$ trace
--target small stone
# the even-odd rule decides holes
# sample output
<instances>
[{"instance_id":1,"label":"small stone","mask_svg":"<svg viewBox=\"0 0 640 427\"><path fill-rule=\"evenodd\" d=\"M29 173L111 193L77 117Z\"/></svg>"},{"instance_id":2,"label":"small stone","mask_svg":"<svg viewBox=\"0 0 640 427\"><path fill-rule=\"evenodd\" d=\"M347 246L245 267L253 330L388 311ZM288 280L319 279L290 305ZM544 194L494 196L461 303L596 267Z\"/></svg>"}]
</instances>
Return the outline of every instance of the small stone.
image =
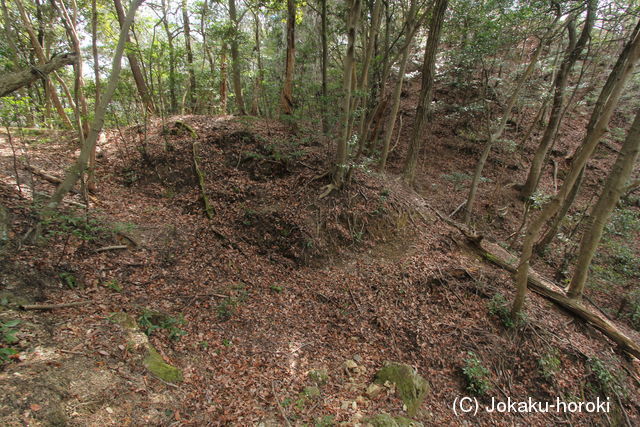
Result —
<instances>
[{"instance_id":1,"label":"small stone","mask_svg":"<svg viewBox=\"0 0 640 427\"><path fill-rule=\"evenodd\" d=\"M383 388L380 386L376 384L372 384L370 385L369 385L366 391L366 395L371 399L373 399L378 396L382 392Z\"/></svg>"},{"instance_id":2,"label":"small stone","mask_svg":"<svg viewBox=\"0 0 640 427\"><path fill-rule=\"evenodd\" d=\"M353 356L353 360L358 363L362 363L363 361L363 357L358 354L357 354Z\"/></svg>"},{"instance_id":3,"label":"small stone","mask_svg":"<svg viewBox=\"0 0 640 427\"><path fill-rule=\"evenodd\" d=\"M318 385L323 385L327 382L329 377L326 369L315 369L310 371L309 371L308 375L309 379Z\"/></svg>"},{"instance_id":4,"label":"small stone","mask_svg":"<svg viewBox=\"0 0 640 427\"><path fill-rule=\"evenodd\" d=\"M350 359L346 361L344 365L347 370L354 370L358 367L357 363L353 360Z\"/></svg>"}]
</instances>

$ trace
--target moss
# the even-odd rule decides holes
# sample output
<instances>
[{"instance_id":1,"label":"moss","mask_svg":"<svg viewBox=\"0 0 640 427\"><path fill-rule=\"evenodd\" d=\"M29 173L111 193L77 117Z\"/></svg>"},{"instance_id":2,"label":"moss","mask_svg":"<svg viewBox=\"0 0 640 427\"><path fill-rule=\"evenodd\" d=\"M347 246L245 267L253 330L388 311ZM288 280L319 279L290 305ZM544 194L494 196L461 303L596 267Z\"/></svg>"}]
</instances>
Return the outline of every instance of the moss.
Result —
<instances>
[{"instance_id":1,"label":"moss","mask_svg":"<svg viewBox=\"0 0 640 427\"><path fill-rule=\"evenodd\" d=\"M397 416L393 417L391 415L383 413L384 414L379 414L366 419L365 421L365 425L370 425L374 427L416 427L423 426L423 424L401 416Z\"/></svg>"},{"instance_id":2,"label":"moss","mask_svg":"<svg viewBox=\"0 0 640 427\"><path fill-rule=\"evenodd\" d=\"M397 363L387 362L383 368L376 374L376 383L384 384L386 381L395 384L397 392L399 396L406 406L408 414L413 417L424 400L429 389L429 383L422 377L409 365Z\"/></svg>"},{"instance_id":3,"label":"moss","mask_svg":"<svg viewBox=\"0 0 640 427\"><path fill-rule=\"evenodd\" d=\"M172 383L181 382L183 379L183 375L181 370L164 362L160 354L150 345L149 345L147 354L143 362L143 364L149 371L162 380Z\"/></svg>"},{"instance_id":4,"label":"moss","mask_svg":"<svg viewBox=\"0 0 640 427\"><path fill-rule=\"evenodd\" d=\"M318 387L312 386L309 386L305 387L302 393L305 397L311 398L315 398L320 396L320 390Z\"/></svg>"},{"instance_id":5,"label":"moss","mask_svg":"<svg viewBox=\"0 0 640 427\"><path fill-rule=\"evenodd\" d=\"M329 377L326 369L319 369L315 370L316 369L309 371L308 375L309 379L318 385L323 385L327 382Z\"/></svg>"},{"instance_id":6,"label":"moss","mask_svg":"<svg viewBox=\"0 0 640 427\"><path fill-rule=\"evenodd\" d=\"M123 312L117 312L112 314L109 318L111 321L121 326L126 330L137 330L137 323L134 317L127 313Z\"/></svg>"}]
</instances>

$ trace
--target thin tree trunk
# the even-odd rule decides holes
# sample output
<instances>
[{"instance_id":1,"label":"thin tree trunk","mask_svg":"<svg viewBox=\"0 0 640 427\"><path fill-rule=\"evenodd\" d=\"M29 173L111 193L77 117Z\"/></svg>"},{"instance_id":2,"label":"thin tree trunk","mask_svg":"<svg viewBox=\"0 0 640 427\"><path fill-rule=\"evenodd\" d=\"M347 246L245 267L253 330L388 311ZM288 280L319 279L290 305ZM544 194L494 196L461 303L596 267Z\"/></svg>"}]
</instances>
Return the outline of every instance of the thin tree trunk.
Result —
<instances>
[{"instance_id":1,"label":"thin tree trunk","mask_svg":"<svg viewBox=\"0 0 640 427\"><path fill-rule=\"evenodd\" d=\"M227 53L226 55L227 47L223 41L223 43L220 60L220 84L219 88L220 104L220 114L225 115L227 114Z\"/></svg>"},{"instance_id":2,"label":"thin tree trunk","mask_svg":"<svg viewBox=\"0 0 640 427\"><path fill-rule=\"evenodd\" d=\"M235 99L239 115L246 115L245 106L242 90L238 44L239 23L237 17L235 0L229 0L229 14L233 27L233 31L230 44L232 61L232 74Z\"/></svg>"},{"instance_id":3,"label":"thin tree trunk","mask_svg":"<svg viewBox=\"0 0 640 427\"><path fill-rule=\"evenodd\" d=\"M260 115L260 101L263 91L264 72L262 64L261 49L261 39L260 35L261 29L261 25L258 13L254 13L255 35L257 70L254 85L254 91L251 110L251 114L255 116Z\"/></svg>"},{"instance_id":4,"label":"thin tree trunk","mask_svg":"<svg viewBox=\"0 0 640 427\"><path fill-rule=\"evenodd\" d=\"M163 13L162 22L166 34L169 51L169 91L170 113L175 114L178 108L176 81L175 51L173 43L173 35L170 29L168 21L168 0L161 0L161 5Z\"/></svg>"},{"instance_id":5,"label":"thin tree trunk","mask_svg":"<svg viewBox=\"0 0 640 427\"><path fill-rule=\"evenodd\" d=\"M196 102L196 82L193 53L191 43L190 25L187 0L182 0L182 10L185 45L187 56L187 64L189 79L189 86L187 94L190 111L195 112L197 107Z\"/></svg>"},{"instance_id":6,"label":"thin tree trunk","mask_svg":"<svg viewBox=\"0 0 640 427\"><path fill-rule=\"evenodd\" d=\"M36 34L32 24L26 12L21 0L15 0L23 25L29 36L33 48L40 65L45 65L47 61L45 53L39 37ZM62 121L63 125L72 129L73 126L65 111L55 89L48 78L44 78L46 93L50 99Z\"/></svg>"},{"instance_id":7,"label":"thin tree trunk","mask_svg":"<svg viewBox=\"0 0 640 427\"><path fill-rule=\"evenodd\" d=\"M575 41L575 25L573 21L568 23L569 43L565 56L561 64L554 84L555 88L553 101L549 120L541 141L534 156L527 179L521 190L521 194L524 199L530 198L535 192L539 181L546 156L551 144L554 139L559 127L562 113L564 108L566 87L573 67L585 48L589 39L594 24L597 6L597 0L587 0L587 15L579 39Z\"/></svg>"},{"instance_id":8,"label":"thin tree trunk","mask_svg":"<svg viewBox=\"0 0 640 427\"><path fill-rule=\"evenodd\" d=\"M640 149L640 110L638 110L633 123L629 130L620 152L608 176L601 194L590 215L590 223L581 240L576 267L567 294L571 298L581 298L588 275L588 270L609 218L625 188L625 185L631 174Z\"/></svg>"},{"instance_id":9,"label":"thin tree trunk","mask_svg":"<svg viewBox=\"0 0 640 427\"><path fill-rule=\"evenodd\" d=\"M476 167L465 206L465 212L464 223L468 226L471 220L474 205L477 191L481 178L484 167L493 146L501 137L511 116L513 108L525 83L534 71L536 65L547 37L552 33L551 29L546 36L540 40L539 44L535 51L531 60L522 76L519 78L513 91L507 102L506 108L497 127L494 131L489 128L489 133L487 141Z\"/></svg>"},{"instance_id":10,"label":"thin tree trunk","mask_svg":"<svg viewBox=\"0 0 640 427\"><path fill-rule=\"evenodd\" d=\"M92 122L89 134L82 147L78 158L68 171L63 180L49 200L46 207L45 216L51 214L60 204L65 196L73 187L80 178L86 167L88 159L102 129L104 122L107 108L116 89L120 74L121 68L121 60L124 52L130 26L133 24L136 11L143 0L132 0L125 18L124 18L115 52L108 82L99 107Z\"/></svg>"},{"instance_id":11,"label":"thin tree trunk","mask_svg":"<svg viewBox=\"0 0 640 427\"><path fill-rule=\"evenodd\" d=\"M572 165L558 194L544 207L540 213L528 226L523 243L522 253L519 261L515 277L516 281L516 294L512 307L511 313L514 318L523 308L526 294L529 266L535 242L543 225L556 214L569 194L587 162L592 155L600 140L607 130L609 121L617 104L623 89L632 72L640 54L640 20L634 30L631 38L621 53L600 94L593 111L581 146L573 160Z\"/></svg>"},{"instance_id":12,"label":"thin tree trunk","mask_svg":"<svg viewBox=\"0 0 640 427\"><path fill-rule=\"evenodd\" d=\"M398 78L392 97L393 102L389 116L388 122L383 142L383 147L379 162L378 168L379 172L383 172L385 167L390 148L390 144L399 108L402 89L407 64L409 57L416 22L417 2L412 0L405 23L406 29L406 39L400 62L400 66Z\"/></svg>"},{"instance_id":13,"label":"thin tree trunk","mask_svg":"<svg viewBox=\"0 0 640 427\"><path fill-rule=\"evenodd\" d=\"M416 111L415 120L411 139L403 170L403 178L407 183L412 184L415 178L418 156L421 149L424 136L424 132L430 111L433 94L435 71L435 63L441 31L443 25L445 12L448 5L448 0L436 0L431 19L429 30L429 37L426 45L423 65L422 70L422 85L419 102Z\"/></svg>"},{"instance_id":14,"label":"thin tree trunk","mask_svg":"<svg viewBox=\"0 0 640 427\"><path fill-rule=\"evenodd\" d=\"M343 104L342 133L338 141L335 160L332 183L332 187L327 188L329 192L334 188L341 188L344 184L346 173L348 168L347 163L349 153L348 146L348 142L350 138L349 131L351 99L352 95L353 73L355 58L355 46L357 34L357 28L361 5L361 0L351 0L349 11L347 18L347 32L348 40L347 49L344 60L343 89Z\"/></svg>"},{"instance_id":15,"label":"thin tree trunk","mask_svg":"<svg viewBox=\"0 0 640 427\"><path fill-rule=\"evenodd\" d=\"M139 94L145 107L149 113L153 113L155 109L146 84L145 80L135 53L127 50L126 54L133 77ZM120 27L122 28L124 23L125 13L121 0L113 0ZM127 39L126 42L131 43L128 31L126 35Z\"/></svg>"},{"instance_id":16,"label":"thin tree trunk","mask_svg":"<svg viewBox=\"0 0 640 427\"><path fill-rule=\"evenodd\" d=\"M287 45L285 65L284 82L281 97L281 113L287 115L291 115L293 111L293 83L295 64L295 32L296 10L296 4L295 0L287 0Z\"/></svg>"},{"instance_id":17,"label":"thin tree trunk","mask_svg":"<svg viewBox=\"0 0 640 427\"><path fill-rule=\"evenodd\" d=\"M328 80L327 76L328 60L327 22L327 0L321 0L321 44L322 48L321 67L321 74L322 86L321 93L322 97L321 102L322 125L323 133L326 135L329 131L329 124L327 108L328 104Z\"/></svg>"}]
</instances>

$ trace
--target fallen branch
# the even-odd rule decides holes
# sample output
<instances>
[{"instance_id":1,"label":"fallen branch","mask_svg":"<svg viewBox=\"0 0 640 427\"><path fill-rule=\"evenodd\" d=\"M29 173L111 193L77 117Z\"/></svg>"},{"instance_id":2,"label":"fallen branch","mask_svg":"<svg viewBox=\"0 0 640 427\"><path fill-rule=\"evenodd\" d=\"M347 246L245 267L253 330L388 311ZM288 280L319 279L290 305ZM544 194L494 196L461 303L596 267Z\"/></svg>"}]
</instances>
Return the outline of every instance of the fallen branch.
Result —
<instances>
[{"instance_id":1,"label":"fallen branch","mask_svg":"<svg viewBox=\"0 0 640 427\"><path fill-rule=\"evenodd\" d=\"M23 310L51 310L63 308L73 307L91 304L95 302L90 300L88 301L82 301L69 303L53 304L44 304L38 305L40 304L28 305L19 305L19 308Z\"/></svg>"},{"instance_id":2,"label":"fallen branch","mask_svg":"<svg viewBox=\"0 0 640 427\"><path fill-rule=\"evenodd\" d=\"M62 181L62 179L52 175L46 172L31 165L25 164L23 164L23 168L42 178L51 183L56 184L60 184Z\"/></svg>"},{"instance_id":3,"label":"fallen branch","mask_svg":"<svg viewBox=\"0 0 640 427\"><path fill-rule=\"evenodd\" d=\"M128 249L128 246L126 245L115 245L113 246L108 246L99 248L94 251L97 252L101 252L115 250L119 250Z\"/></svg>"}]
</instances>

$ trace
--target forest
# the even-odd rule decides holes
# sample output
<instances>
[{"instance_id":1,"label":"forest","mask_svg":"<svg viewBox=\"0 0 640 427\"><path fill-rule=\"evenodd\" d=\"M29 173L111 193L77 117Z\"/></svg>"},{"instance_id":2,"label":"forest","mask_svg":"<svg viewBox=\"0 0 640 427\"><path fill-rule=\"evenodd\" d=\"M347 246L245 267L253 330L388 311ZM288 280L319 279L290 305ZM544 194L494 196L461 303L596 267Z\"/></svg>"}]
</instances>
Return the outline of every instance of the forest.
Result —
<instances>
[{"instance_id":1,"label":"forest","mask_svg":"<svg viewBox=\"0 0 640 427\"><path fill-rule=\"evenodd\" d=\"M0 0L0 426L63 426L152 425L241 426L640 425L640 19L639 0L130 0Z\"/></svg>"}]
</instances>

